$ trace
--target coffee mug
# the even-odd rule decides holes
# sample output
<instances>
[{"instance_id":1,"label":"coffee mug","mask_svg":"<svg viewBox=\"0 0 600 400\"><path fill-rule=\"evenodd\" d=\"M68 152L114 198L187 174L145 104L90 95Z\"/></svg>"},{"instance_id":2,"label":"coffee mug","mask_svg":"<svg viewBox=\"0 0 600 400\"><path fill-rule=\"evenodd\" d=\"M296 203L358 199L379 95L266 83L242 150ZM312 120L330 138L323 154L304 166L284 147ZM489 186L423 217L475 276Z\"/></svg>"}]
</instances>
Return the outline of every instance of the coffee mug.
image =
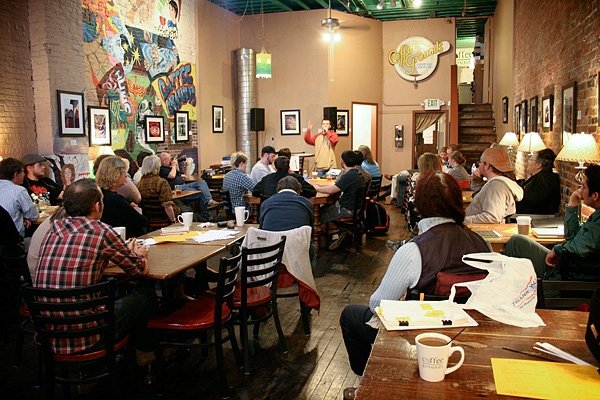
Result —
<instances>
[{"instance_id":1,"label":"coffee mug","mask_svg":"<svg viewBox=\"0 0 600 400\"><path fill-rule=\"evenodd\" d=\"M249 215L249 211L244 208L246 207L240 206L234 208L236 221L236 226L240 227L244 225L244 222L248 219Z\"/></svg>"},{"instance_id":2,"label":"coffee mug","mask_svg":"<svg viewBox=\"0 0 600 400\"><path fill-rule=\"evenodd\" d=\"M126 227L113 227L114 230L122 239L124 242L126 239Z\"/></svg>"},{"instance_id":3,"label":"coffee mug","mask_svg":"<svg viewBox=\"0 0 600 400\"><path fill-rule=\"evenodd\" d=\"M517 223L518 233L524 235L529 235L530 232L531 218L530 216L517 216L516 219Z\"/></svg>"},{"instance_id":4,"label":"coffee mug","mask_svg":"<svg viewBox=\"0 0 600 400\"><path fill-rule=\"evenodd\" d=\"M448 336L436 333L424 333L416 336L415 340L420 377L425 380L431 382L438 382L444 380L445 375L455 371L463 364L465 356L463 348L458 346L451 346L450 339ZM453 366L449 368L447 366L449 357L455 352L459 352L461 356L460 360Z\"/></svg>"},{"instance_id":5,"label":"coffee mug","mask_svg":"<svg viewBox=\"0 0 600 400\"><path fill-rule=\"evenodd\" d=\"M177 218L178 221L188 228L192 225L193 219L193 212L183 212L185 213L181 213Z\"/></svg>"}]
</instances>

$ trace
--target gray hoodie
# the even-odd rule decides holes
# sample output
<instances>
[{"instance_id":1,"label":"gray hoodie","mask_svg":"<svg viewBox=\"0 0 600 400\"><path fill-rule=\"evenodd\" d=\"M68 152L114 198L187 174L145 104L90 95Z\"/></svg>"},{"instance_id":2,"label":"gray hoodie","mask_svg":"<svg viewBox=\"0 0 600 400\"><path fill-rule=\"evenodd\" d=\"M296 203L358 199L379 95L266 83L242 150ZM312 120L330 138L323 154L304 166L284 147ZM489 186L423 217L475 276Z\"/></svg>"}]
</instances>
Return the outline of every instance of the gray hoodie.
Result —
<instances>
[{"instance_id":1,"label":"gray hoodie","mask_svg":"<svg viewBox=\"0 0 600 400\"><path fill-rule=\"evenodd\" d=\"M516 201L520 201L523 197L523 189L514 181L506 177L500 176L496 176L488 181L474 198L466 210L466 214L465 223L504 223L506 217L516 212Z\"/></svg>"}]
</instances>

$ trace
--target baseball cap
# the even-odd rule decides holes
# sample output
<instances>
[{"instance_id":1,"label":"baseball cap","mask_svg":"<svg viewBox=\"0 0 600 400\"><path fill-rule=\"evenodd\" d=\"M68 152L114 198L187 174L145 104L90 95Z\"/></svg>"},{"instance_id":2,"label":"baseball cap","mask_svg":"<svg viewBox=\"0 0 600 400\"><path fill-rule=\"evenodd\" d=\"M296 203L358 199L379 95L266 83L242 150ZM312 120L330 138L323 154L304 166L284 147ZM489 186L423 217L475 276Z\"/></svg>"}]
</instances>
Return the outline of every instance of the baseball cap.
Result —
<instances>
[{"instance_id":1,"label":"baseball cap","mask_svg":"<svg viewBox=\"0 0 600 400\"><path fill-rule=\"evenodd\" d=\"M507 152L503 148L497 147L485 149L481 156L480 160L487 163L491 165L501 172L506 172L514 170L514 166L512 165Z\"/></svg>"}]
</instances>

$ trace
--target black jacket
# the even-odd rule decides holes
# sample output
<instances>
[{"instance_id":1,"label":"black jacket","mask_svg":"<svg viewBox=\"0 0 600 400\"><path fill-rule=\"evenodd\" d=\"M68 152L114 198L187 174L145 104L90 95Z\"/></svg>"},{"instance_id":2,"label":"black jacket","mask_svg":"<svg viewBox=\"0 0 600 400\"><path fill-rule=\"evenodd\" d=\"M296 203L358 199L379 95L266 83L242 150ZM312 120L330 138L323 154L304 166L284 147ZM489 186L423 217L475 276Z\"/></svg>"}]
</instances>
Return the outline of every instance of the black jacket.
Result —
<instances>
[{"instance_id":1,"label":"black jacket","mask_svg":"<svg viewBox=\"0 0 600 400\"><path fill-rule=\"evenodd\" d=\"M553 172L551 168L542 170L528 179L517 181L523 187L524 195L521 201L516 203L516 211L520 214L555 214L559 212L560 202L560 180L559 175Z\"/></svg>"}]
</instances>

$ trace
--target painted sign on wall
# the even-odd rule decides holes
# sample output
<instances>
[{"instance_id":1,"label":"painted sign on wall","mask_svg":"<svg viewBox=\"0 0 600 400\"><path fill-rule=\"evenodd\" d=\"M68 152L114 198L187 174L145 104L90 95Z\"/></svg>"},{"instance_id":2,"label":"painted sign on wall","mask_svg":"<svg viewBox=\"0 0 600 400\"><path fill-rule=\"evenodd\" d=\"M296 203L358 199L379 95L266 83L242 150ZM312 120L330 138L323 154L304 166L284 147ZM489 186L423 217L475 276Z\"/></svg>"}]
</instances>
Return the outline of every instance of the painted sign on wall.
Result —
<instances>
[{"instance_id":1,"label":"painted sign on wall","mask_svg":"<svg viewBox=\"0 0 600 400\"><path fill-rule=\"evenodd\" d=\"M393 66L398 74L404 79L412 82L424 80L434 72L438 63L438 56L450 50L450 44L446 41L437 41L433 43L426 38L415 36L407 38L400 42L396 48L389 53L388 58L389 63Z\"/></svg>"}]
</instances>

